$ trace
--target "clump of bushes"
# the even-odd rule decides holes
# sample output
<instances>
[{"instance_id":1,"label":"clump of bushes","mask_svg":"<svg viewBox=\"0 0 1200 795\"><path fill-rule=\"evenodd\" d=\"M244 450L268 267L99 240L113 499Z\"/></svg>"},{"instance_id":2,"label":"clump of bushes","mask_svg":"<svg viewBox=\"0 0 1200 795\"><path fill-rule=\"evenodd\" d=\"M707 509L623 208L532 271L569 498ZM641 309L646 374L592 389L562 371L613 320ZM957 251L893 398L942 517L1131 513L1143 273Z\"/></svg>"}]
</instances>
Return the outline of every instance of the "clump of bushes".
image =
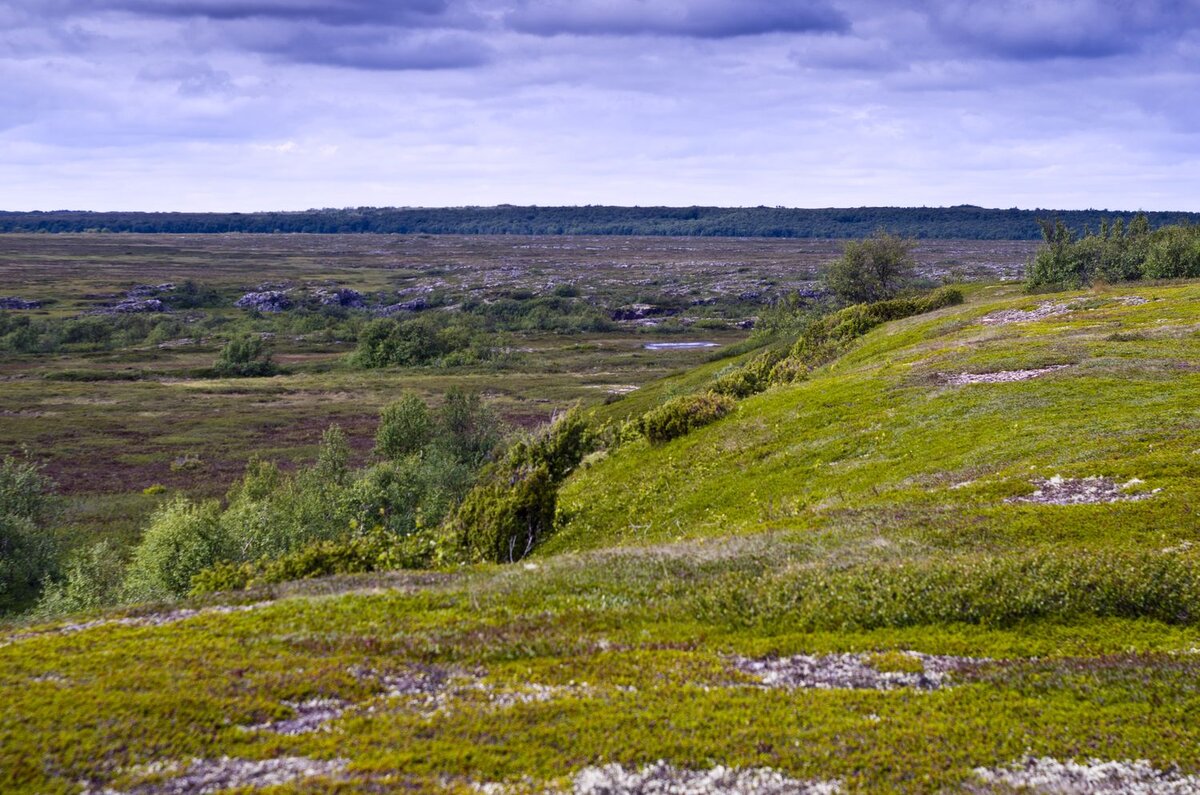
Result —
<instances>
[{"instance_id":1,"label":"clump of bushes","mask_svg":"<svg viewBox=\"0 0 1200 795\"><path fill-rule=\"evenodd\" d=\"M123 591L131 599L142 601L169 599L187 594L192 577L208 567L235 556L234 545L227 528L222 524L220 504L214 500L197 503L179 496L154 512L140 543L135 549L123 582ZM64 591L90 590L86 582L67 582ZM89 571L78 580L94 579L96 572Z\"/></svg>"},{"instance_id":2,"label":"clump of bushes","mask_svg":"<svg viewBox=\"0 0 1200 795\"><path fill-rule=\"evenodd\" d=\"M912 252L915 244L912 240L888 233L881 228L868 238L847 243L842 256L828 267L824 278L827 288L843 303L853 304L883 301L895 297L911 284L916 275L916 262Z\"/></svg>"},{"instance_id":3,"label":"clump of bushes","mask_svg":"<svg viewBox=\"0 0 1200 795\"><path fill-rule=\"evenodd\" d=\"M223 347L213 367L214 373L221 377L262 377L274 375L278 372L267 344L260 336L240 335L228 341Z\"/></svg>"},{"instance_id":4,"label":"clump of bushes","mask_svg":"<svg viewBox=\"0 0 1200 795\"><path fill-rule=\"evenodd\" d=\"M339 538L313 542L276 559L267 558L250 562L221 562L196 574L191 581L190 596L332 575L364 573L409 568L419 568L427 565L433 552L431 539L399 536L378 526L366 532L351 531Z\"/></svg>"},{"instance_id":5,"label":"clump of bushes","mask_svg":"<svg viewBox=\"0 0 1200 795\"><path fill-rule=\"evenodd\" d=\"M43 579L55 572L56 548L49 525L57 513L58 504L54 494L54 485L43 473L42 468L26 457L5 456L0 462L0 611L24 604L34 597Z\"/></svg>"},{"instance_id":6,"label":"clump of bushes","mask_svg":"<svg viewBox=\"0 0 1200 795\"><path fill-rule=\"evenodd\" d=\"M661 444L684 435L697 428L710 424L732 412L736 407L736 401L727 395L714 392L676 397L644 414L639 421L639 430L653 444Z\"/></svg>"},{"instance_id":7,"label":"clump of bushes","mask_svg":"<svg viewBox=\"0 0 1200 795\"><path fill-rule=\"evenodd\" d=\"M1085 286L1099 279L1110 282L1128 281L1146 278L1200 278L1200 226L1173 225L1151 230L1147 217L1140 213L1127 224L1121 219L1103 224L1097 233L1080 236L1061 221L1039 220L1044 242L1027 269L1027 286L1031 289L1073 289Z\"/></svg>"},{"instance_id":8,"label":"clump of bushes","mask_svg":"<svg viewBox=\"0 0 1200 795\"><path fill-rule=\"evenodd\" d=\"M438 315L424 315L408 319L386 318L373 321L365 326L358 334L357 346L351 361L358 367L369 368L439 364L448 366L476 363L490 360L497 354L491 336L484 333L464 315L443 313Z\"/></svg>"},{"instance_id":9,"label":"clump of bushes","mask_svg":"<svg viewBox=\"0 0 1200 795\"><path fill-rule=\"evenodd\" d=\"M547 427L512 444L502 460L485 472L480 482L467 495L449 523L441 540L439 557L447 561L490 562L514 562L526 556L554 531L558 487L591 450L595 443L587 422L577 407L559 417Z\"/></svg>"}]
</instances>

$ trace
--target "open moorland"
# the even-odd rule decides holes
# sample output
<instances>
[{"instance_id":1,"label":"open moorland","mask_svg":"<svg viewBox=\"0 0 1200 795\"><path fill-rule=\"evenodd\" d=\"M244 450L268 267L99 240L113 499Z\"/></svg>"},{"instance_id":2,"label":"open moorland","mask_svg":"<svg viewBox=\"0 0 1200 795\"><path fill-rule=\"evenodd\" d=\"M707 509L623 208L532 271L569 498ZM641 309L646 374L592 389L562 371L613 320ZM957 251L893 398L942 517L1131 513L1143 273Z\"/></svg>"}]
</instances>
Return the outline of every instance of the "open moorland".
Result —
<instances>
[{"instance_id":1,"label":"open moorland","mask_svg":"<svg viewBox=\"0 0 1200 795\"><path fill-rule=\"evenodd\" d=\"M87 539L110 534L132 544L142 521L164 497L141 492L156 485L194 495L220 495L254 457L289 462L310 459L326 426L339 424L361 461L370 448L381 407L407 389L434 400L455 386L484 394L512 424L532 427L577 401L589 405L624 394L658 377L698 364L746 340L757 317L789 292L815 290L821 267L838 256L843 243L832 241L579 237L453 237L377 235L84 235L0 235L0 296L38 303L37 308L4 313L57 325L22 349L11 332L0 360L0 452L29 448L44 463L71 505L65 524ZM415 366L363 369L347 364L359 330L374 317L479 316L477 330L502 353L485 361L428 361ZM927 241L915 250L922 274L930 279L1018 278L1035 247L1027 242ZM266 337L282 373L269 378L220 378L207 371L227 340L241 332ZM291 296L288 310L235 306L244 295L277 292ZM670 348L670 343L711 342L714 347Z\"/></svg>"},{"instance_id":2,"label":"open moorland","mask_svg":"<svg viewBox=\"0 0 1200 795\"><path fill-rule=\"evenodd\" d=\"M1082 239L1048 226L1045 247L944 244L916 249L910 278L893 286L880 264L909 245L886 234L855 244L689 240L248 238L269 251L311 246L249 279L215 255L239 239L145 238L12 238L11 274L43 254L66 272L59 284L31 266L13 297L42 302L37 321L9 321L5 386L25 393L4 416L56 473L144 466L161 490L114 477L107 496L70 483L68 518L109 498L122 520L68 533L79 549L48 580L35 610L0 631L0 792L144 795L420 792L606 795L653 793L1200 793L1200 281L1200 248L1191 227L1152 232L1142 223ZM133 280L129 263L99 282L66 250L138 243L194 265ZM0 471L14 539L46 527L36 468L9 459ZM116 323L124 335L72 341L81 314L112 324L115 304L159 300L167 326ZM117 431L143 420L168 440L137 461ZM257 453L292 465L252 464L219 500L208 481ZM553 422L499 441L487 416L494 407L511 425L560 412ZM358 273L337 249L397 250ZM1001 281L1033 255L1028 282ZM418 265L434 245L446 247L439 264ZM715 348L646 348L702 341ZM438 495L460 481L451 507ZM328 419L349 430L320 434Z\"/></svg>"}]
</instances>

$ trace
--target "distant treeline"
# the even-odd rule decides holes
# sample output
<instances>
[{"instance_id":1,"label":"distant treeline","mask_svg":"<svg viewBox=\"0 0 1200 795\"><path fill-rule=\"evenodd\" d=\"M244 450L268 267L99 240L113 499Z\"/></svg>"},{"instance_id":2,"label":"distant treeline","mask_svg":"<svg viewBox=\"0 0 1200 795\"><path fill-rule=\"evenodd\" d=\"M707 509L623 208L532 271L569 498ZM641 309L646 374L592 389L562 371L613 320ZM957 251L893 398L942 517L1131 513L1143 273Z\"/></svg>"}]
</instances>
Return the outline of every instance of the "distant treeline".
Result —
<instances>
[{"instance_id":1,"label":"distant treeline","mask_svg":"<svg viewBox=\"0 0 1200 795\"><path fill-rule=\"evenodd\" d=\"M708 236L787 238L862 238L881 228L900 235L917 238L952 239L1039 240L1038 218L1058 219L1077 232L1098 229L1103 221L1123 214L1104 210L1061 211L1053 210L989 209L967 205L944 208L899 208L877 207L806 209L760 207L748 208L691 207L615 207L607 206L551 207L501 205L496 207L323 209L297 212L228 213L162 213L62 211L42 212L0 212L0 233L33 232L233 233L390 233L394 234ZM1151 227L1200 222L1200 213L1156 212L1147 214Z\"/></svg>"}]
</instances>

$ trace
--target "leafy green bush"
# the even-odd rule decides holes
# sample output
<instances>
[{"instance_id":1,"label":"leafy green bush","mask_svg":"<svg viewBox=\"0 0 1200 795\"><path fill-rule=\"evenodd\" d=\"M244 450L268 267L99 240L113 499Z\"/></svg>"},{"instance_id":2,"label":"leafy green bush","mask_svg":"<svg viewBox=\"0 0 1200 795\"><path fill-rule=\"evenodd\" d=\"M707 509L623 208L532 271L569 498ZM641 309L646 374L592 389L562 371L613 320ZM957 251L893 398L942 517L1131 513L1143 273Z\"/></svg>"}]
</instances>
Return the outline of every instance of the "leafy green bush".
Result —
<instances>
[{"instance_id":1,"label":"leafy green bush","mask_svg":"<svg viewBox=\"0 0 1200 795\"><path fill-rule=\"evenodd\" d=\"M846 303L861 303L885 300L893 297L903 290L914 279L916 262L912 254L914 241L890 234L880 228L871 238L847 243L842 256L830 265L825 275L825 281L828 288L837 298Z\"/></svg>"},{"instance_id":2,"label":"leafy green bush","mask_svg":"<svg viewBox=\"0 0 1200 795\"><path fill-rule=\"evenodd\" d=\"M652 444L661 444L684 435L697 428L710 424L732 412L736 407L736 402L727 395L710 392L701 394L677 397L644 414L639 421L640 430Z\"/></svg>"},{"instance_id":3,"label":"leafy green bush","mask_svg":"<svg viewBox=\"0 0 1200 795\"><path fill-rule=\"evenodd\" d=\"M396 460L419 451L432 441L433 418L426 404L416 394L406 393L400 399L389 404L383 409L375 439L375 453L382 458Z\"/></svg>"},{"instance_id":4,"label":"leafy green bush","mask_svg":"<svg viewBox=\"0 0 1200 795\"><path fill-rule=\"evenodd\" d=\"M214 365L214 372L221 377L260 377L273 375L277 372L268 347L261 337L249 335L241 335L228 341L222 349Z\"/></svg>"},{"instance_id":5,"label":"leafy green bush","mask_svg":"<svg viewBox=\"0 0 1200 795\"><path fill-rule=\"evenodd\" d=\"M56 512L57 502L53 494L54 484L44 476L39 465L27 459L7 456L0 460L0 611L28 602L36 592L43 578L54 573L56 552L53 538L48 529L48 524Z\"/></svg>"},{"instance_id":6,"label":"leafy green bush","mask_svg":"<svg viewBox=\"0 0 1200 795\"><path fill-rule=\"evenodd\" d=\"M145 601L183 596L188 592L194 575L218 562L232 558L231 540L221 523L220 505L216 500L196 503L179 496L156 511L133 555L125 580L124 589L130 598Z\"/></svg>"},{"instance_id":7,"label":"leafy green bush","mask_svg":"<svg viewBox=\"0 0 1200 795\"><path fill-rule=\"evenodd\" d=\"M96 609L117 603L123 594L126 565L117 547L107 539L95 544L75 550L66 560L61 579L47 581L34 611L37 616L45 618Z\"/></svg>"},{"instance_id":8,"label":"leafy green bush","mask_svg":"<svg viewBox=\"0 0 1200 795\"><path fill-rule=\"evenodd\" d=\"M787 356L775 365L769 376L770 383L788 383L803 377L810 371L836 358L851 342L884 323L962 303L964 299L960 289L952 287L943 287L916 298L899 298L867 304L854 305L830 314L811 324L795 343Z\"/></svg>"},{"instance_id":9,"label":"leafy green bush","mask_svg":"<svg viewBox=\"0 0 1200 795\"><path fill-rule=\"evenodd\" d=\"M274 560L265 559L251 563L222 562L197 574L192 579L191 595L243 589L256 585L273 584L316 577L426 567L434 550L430 538L401 538L377 526L369 532L314 542Z\"/></svg>"},{"instance_id":10,"label":"leafy green bush","mask_svg":"<svg viewBox=\"0 0 1200 795\"><path fill-rule=\"evenodd\" d=\"M444 561L469 561L513 562L524 557L554 531L558 487L594 447L595 437L586 418L576 406L555 419L550 425L513 443L502 460L486 471L481 481L465 497L440 539L439 557Z\"/></svg>"},{"instance_id":11,"label":"leafy green bush","mask_svg":"<svg viewBox=\"0 0 1200 795\"><path fill-rule=\"evenodd\" d=\"M467 496L458 510L450 529L449 549L443 548L443 556L470 561L514 562L523 558L553 531L558 492L545 464L536 467L526 466L515 469L507 469L503 474L475 487Z\"/></svg>"},{"instance_id":12,"label":"leafy green bush","mask_svg":"<svg viewBox=\"0 0 1200 795\"><path fill-rule=\"evenodd\" d=\"M325 432L316 464L287 476L272 463L252 462L241 482L230 491L227 508L219 521L231 543L231 559L246 561L279 557L312 541L336 537L350 520L343 495L350 482L348 442L335 425Z\"/></svg>"},{"instance_id":13,"label":"leafy green bush","mask_svg":"<svg viewBox=\"0 0 1200 795\"><path fill-rule=\"evenodd\" d=\"M366 325L358 335L357 347L351 361L356 365L365 368L377 368L393 366L415 366L439 363L466 364L490 360L496 354L491 337L479 329L467 315L441 313L406 319L388 318L378 319Z\"/></svg>"},{"instance_id":14,"label":"leafy green bush","mask_svg":"<svg viewBox=\"0 0 1200 795\"><path fill-rule=\"evenodd\" d=\"M1144 265L1144 275L1149 278L1193 278L1200 277L1200 227L1182 226L1163 227L1154 233L1149 244Z\"/></svg>"},{"instance_id":15,"label":"leafy green bush","mask_svg":"<svg viewBox=\"0 0 1200 795\"><path fill-rule=\"evenodd\" d=\"M774 367L787 356L787 347L776 347L761 353L745 364L720 375L711 386L711 391L739 399L751 396L765 390L770 385L770 374Z\"/></svg>"}]
</instances>

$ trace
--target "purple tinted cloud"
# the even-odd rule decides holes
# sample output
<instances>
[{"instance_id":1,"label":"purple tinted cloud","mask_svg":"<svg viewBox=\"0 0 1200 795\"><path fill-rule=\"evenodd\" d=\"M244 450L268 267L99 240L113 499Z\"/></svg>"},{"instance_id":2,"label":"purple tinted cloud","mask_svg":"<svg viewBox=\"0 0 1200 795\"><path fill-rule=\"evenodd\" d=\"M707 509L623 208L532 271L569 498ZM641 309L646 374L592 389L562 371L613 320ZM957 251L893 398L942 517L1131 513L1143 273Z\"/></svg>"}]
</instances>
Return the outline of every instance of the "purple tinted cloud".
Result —
<instances>
[{"instance_id":1,"label":"purple tinted cloud","mask_svg":"<svg viewBox=\"0 0 1200 795\"><path fill-rule=\"evenodd\" d=\"M375 204L590 203L1060 205L1198 209L1193 186L1200 180L1200 113L1188 99L1200 93L1200 3L1188 0L400 0L0 0L0 79L12 89L0 97L0 207L112 207L117 184L132 208L239 209Z\"/></svg>"},{"instance_id":2,"label":"purple tinted cloud","mask_svg":"<svg viewBox=\"0 0 1200 795\"><path fill-rule=\"evenodd\" d=\"M537 35L649 35L722 38L778 33L843 32L850 26L845 16L830 5L819 0L526 0L508 14L506 21L516 30Z\"/></svg>"}]
</instances>

